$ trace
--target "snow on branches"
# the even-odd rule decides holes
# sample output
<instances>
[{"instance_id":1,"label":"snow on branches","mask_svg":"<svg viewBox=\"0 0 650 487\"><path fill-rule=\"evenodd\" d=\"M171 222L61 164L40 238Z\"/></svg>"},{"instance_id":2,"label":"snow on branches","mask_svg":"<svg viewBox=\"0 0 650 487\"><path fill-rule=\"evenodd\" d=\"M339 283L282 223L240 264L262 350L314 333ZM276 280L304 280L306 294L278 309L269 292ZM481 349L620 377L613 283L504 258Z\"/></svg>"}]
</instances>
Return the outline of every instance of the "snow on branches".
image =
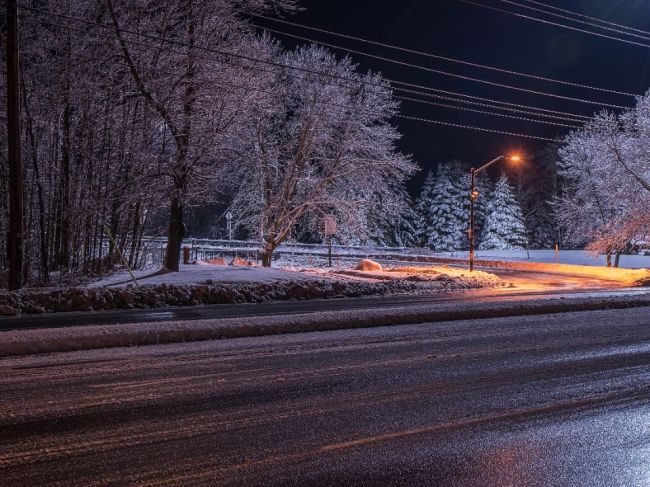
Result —
<instances>
[{"instance_id":1,"label":"snow on branches","mask_svg":"<svg viewBox=\"0 0 650 487\"><path fill-rule=\"evenodd\" d=\"M406 202L399 195L404 182L416 169L415 164L397 150L396 143L400 135L388 120L398 111L387 83L377 74L359 74L350 59L337 60L330 52L315 46L305 46L280 54L279 63L302 70L299 74L290 68L280 69L267 79L260 90L260 100L241 121L240 129L246 136L232 170L235 194L232 207L251 234L261 237L265 245L263 263L268 266L274 249L308 218L316 228L321 225L324 215L336 215L339 228L353 229L357 239L365 239L373 229L368 220L372 212L382 211L384 220L403 214Z\"/></svg>"},{"instance_id":2,"label":"snow on branches","mask_svg":"<svg viewBox=\"0 0 650 487\"><path fill-rule=\"evenodd\" d=\"M498 181L487 205L487 214L479 248L483 250L498 250L521 249L526 248L528 244L526 228L522 211L511 186L506 176L502 175Z\"/></svg>"},{"instance_id":3,"label":"snow on branches","mask_svg":"<svg viewBox=\"0 0 650 487\"><path fill-rule=\"evenodd\" d=\"M573 243L586 244L588 249L606 254L611 265L611 256L630 250L636 240L646 240L650 232L650 93L638 98L636 107L617 115L605 111L598 114L582 128L572 133L567 137L565 146L560 149L559 172L567 180L563 196L556 199L554 203L556 218Z\"/></svg>"}]
</instances>

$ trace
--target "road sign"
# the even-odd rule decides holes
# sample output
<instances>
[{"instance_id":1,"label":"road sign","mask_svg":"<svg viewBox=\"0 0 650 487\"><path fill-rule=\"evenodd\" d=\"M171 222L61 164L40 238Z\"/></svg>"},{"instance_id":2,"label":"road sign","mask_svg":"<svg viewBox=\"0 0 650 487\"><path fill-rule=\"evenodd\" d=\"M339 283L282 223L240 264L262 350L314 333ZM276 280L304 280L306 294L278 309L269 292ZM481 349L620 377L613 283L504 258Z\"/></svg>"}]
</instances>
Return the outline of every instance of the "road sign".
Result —
<instances>
[{"instance_id":1,"label":"road sign","mask_svg":"<svg viewBox=\"0 0 650 487\"><path fill-rule=\"evenodd\" d=\"M336 217L332 215L329 215L324 217L324 232L326 237L331 237L337 233L337 224Z\"/></svg>"},{"instance_id":2,"label":"road sign","mask_svg":"<svg viewBox=\"0 0 650 487\"><path fill-rule=\"evenodd\" d=\"M227 221L227 225L228 233L229 240L232 240L232 222L233 216L232 211L228 210L225 215Z\"/></svg>"}]
</instances>

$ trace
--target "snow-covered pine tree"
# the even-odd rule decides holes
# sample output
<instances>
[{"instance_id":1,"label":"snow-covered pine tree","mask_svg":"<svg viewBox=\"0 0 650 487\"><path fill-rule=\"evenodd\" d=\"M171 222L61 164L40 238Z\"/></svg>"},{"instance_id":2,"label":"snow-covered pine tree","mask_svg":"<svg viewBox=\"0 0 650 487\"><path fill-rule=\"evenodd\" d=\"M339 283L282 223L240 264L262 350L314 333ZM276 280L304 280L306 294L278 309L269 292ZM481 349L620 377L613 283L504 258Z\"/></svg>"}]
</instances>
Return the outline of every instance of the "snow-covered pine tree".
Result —
<instances>
[{"instance_id":1,"label":"snow-covered pine tree","mask_svg":"<svg viewBox=\"0 0 650 487\"><path fill-rule=\"evenodd\" d=\"M530 248L545 249L553 248L558 237L558 233L554 219L551 201L558 196L559 185L556 170L556 163L559 157L557 144L550 144L536 155L534 164L526 164L514 169L509 175L517 199L520 203L528 232Z\"/></svg>"},{"instance_id":2,"label":"snow-covered pine tree","mask_svg":"<svg viewBox=\"0 0 650 487\"><path fill-rule=\"evenodd\" d=\"M521 207L515 197L513 189L506 176L502 175L496 184L494 191L488 203L488 211L479 248L485 250L497 250L520 249L527 247L527 232Z\"/></svg>"},{"instance_id":3,"label":"snow-covered pine tree","mask_svg":"<svg viewBox=\"0 0 650 487\"><path fill-rule=\"evenodd\" d=\"M403 184L402 186L395 188L394 194L387 198L381 199L370 214L372 218L371 222L374 226L374 240L377 245L403 247L413 247L418 245L415 223L417 218L411 197ZM385 211L388 207L391 211Z\"/></svg>"},{"instance_id":4,"label":"snow-covered pine tree","mask_svg":"<svg viewBox=\"0 0 650 487\"><path fill-rule=\"evenodd\" d=\"M415 222L415 235L417 243L422 246L426 246L428 242L428 237L430 233L432 225L431 218L431 209L433 200L435 177L433 171L429 171L424 182L419 196L416 201L415 210L416 217Z\"/></svg>"},{"instance_id":5,"label":"snow-covered pine tree","mask_svg":"<svg viewBox=\"0 0 650 487\"><path fill-rule=\"evenodd\" d=\"M463 218L463 194L467 196L467 191L462 192L459 187L462 174L457 163L448 163L439 165L433 187L433 193L429 210L430 226L427 232L428 236L426 245L435 251L453 251L462 248L466 239L467 220Z\"/></svg>"},{"instance_id":6,"label":"snow-covered pine tree","mask_svg":"<svg viewBox=\"0 0 650 487\"><path fill-rule=\"evenodd\" d=\"M416 227L419 242L423 245L438 251L452 251L464 249L468 247L467 231L469 222L469 206L470 180L469 169L457 160L439 165L435 178L430 171L425 181L416 205L416 211L418 218ZM479 233L487 214L487 203L491 189L491 182L488 176L482 174L476 181L477 188L481 196L476 203L476 214L475 227Z\"/></svg>"},{"instance_id":7,"label":"snow-covered pine tree","mask_svg":"<svg viewBox=\"0 0 650 487\"><path fill-rule=\"evenodd\" d=\"M488 210L487 205L492 193L492 183L489 177L486 173L480 173L476 179L475 183L479 196L475 203L475 219L474 226L477 237L477 243L480 243L480 236L486 220ZM456 212L459 219L465 223L466 231L469 225L470 203L470 190L471 178L469 170L462 166L462 173L457 180L458 184L457 187L459 198L458 208ZM469 249L469 241L465 232L465 238L462 239L462 249Z\"/></svg>"}]
</instances>

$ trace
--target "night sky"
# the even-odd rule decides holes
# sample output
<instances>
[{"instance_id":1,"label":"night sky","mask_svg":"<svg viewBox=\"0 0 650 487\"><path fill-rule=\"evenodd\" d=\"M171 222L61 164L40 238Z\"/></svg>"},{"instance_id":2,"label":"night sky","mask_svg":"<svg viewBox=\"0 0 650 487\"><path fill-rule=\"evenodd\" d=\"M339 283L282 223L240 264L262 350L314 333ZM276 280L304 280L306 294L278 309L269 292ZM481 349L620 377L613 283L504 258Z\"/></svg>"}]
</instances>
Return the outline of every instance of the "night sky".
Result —
<instances>
[{"instance_id":1,"label":"night sky","mask_svg":"<svg viewBox=\"0 0 650 487\"><path fill-rule=\"evenodd\" d=\"M289 17L291 21L440 55L557 79L639 94L650 88L650 48L622 43L531 21L452 0L400 0L301 0L304 11ZM424 170L411 182L410 189L415 194L426 171L442 161L458 159L478 165L513 148L534 156L543 146L544 142L432 125L414 121L395 120L404 136L400 146L404 152L411 154ZM281 26L259 20L257 25L266 25L310 38L455 73L547 92L627 106L633 105L634 98L570 87L498 73L376 47L288 26ZM562 100L465 81L352 55L362 70L378 70L393 79L505 101L588 115L600 110L597 106ZM403 102L402 110L404 114L550 138L566 133L567 129L443 108ZM554 0L546 3L635 28L650 30L650 3L646 0ZM512 11L526 12L499 0L475 0L481 3ZM545 18L585 29L589 27L559 19ZM274 34L290 48L296 41ZM532 16L543 16L529 11ZM628 37L639 42L650 42Z\"/></svg>"}]
</instances>

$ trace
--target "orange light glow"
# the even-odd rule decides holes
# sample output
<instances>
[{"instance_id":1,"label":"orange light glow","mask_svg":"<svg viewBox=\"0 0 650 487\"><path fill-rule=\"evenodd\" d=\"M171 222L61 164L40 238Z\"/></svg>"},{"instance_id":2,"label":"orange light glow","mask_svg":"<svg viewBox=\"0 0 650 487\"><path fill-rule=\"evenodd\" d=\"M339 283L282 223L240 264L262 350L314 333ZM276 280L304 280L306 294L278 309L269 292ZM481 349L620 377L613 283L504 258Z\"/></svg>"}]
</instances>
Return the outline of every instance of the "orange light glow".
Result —
<instances>
[{"instance_id":1,"label":"orange light glow","mask_svg":"<svg viewBox=\"0 0 650 487\"><path fill-rule=\"evenodd\" d=\"M513 162L520 162L521 160L521 156L517 154L513 154L515 155L510 156L510 160Z\"/></svg>"}]
</instances>

